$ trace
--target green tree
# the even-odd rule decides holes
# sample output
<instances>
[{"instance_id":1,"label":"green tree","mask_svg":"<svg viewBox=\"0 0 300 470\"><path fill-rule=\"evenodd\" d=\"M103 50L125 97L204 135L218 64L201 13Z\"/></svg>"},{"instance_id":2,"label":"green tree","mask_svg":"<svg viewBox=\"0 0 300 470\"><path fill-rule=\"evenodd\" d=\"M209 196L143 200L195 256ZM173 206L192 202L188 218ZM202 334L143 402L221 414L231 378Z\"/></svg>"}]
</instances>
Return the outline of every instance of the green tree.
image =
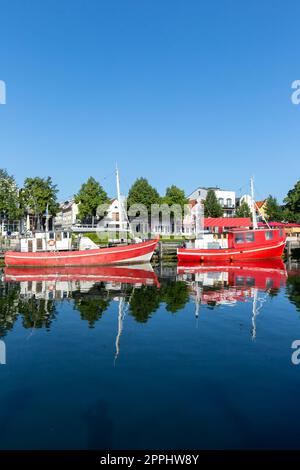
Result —
<instances>
[{"instance_id":1,"label":"green tree","mask_svg":"<svg viewBox=\"0 0 300 470\"><path fill-rule=\"evenodd\" d=\"M213 189L208 189L206 199L204 203L204 216L207 217L222 217L223 213L223 210L220 204L217 199L215 192Z\"/></svg>"},{"instance_id":2,"label":"green tree","mask_svg":"<svg viewBox=\"0 0 300 470\"><path fill-rule=\"evenodd\" d=\"M160 204L160 197L156 189L150 185L146 178L138 178L135 182L131 187L128 194L127 202L128 208L134 204L143 204L149 211L151 208L151 204Z\"/></svg>"},{"instance_id":3,"label":"green tree","mask_svg":"<svg viewBox=\"0 0 300 470\"><path fill-rule=\"evenodd\" d=\"M247 218L251 218L252 214L251 215L251 210L247 202L245 201L244 200L236 210L235 215L235 217Z\"/></svg>"},{"instance_id":4,"label":"green tree","mask_svg":"<svg viewBox=\"0 0 300 470\"><path fill-rule=\"evenodd\" d=\"M288 193L285 199L284 200L285 205L284 210L284 214L285 218L291 222L296 222L300 221L300 179L295 185Z\"/></svg>"},{"instance_id":5,"label":"green tree","mask_svg":"<svg viewBox=\"0 0 300 470\"><path fill-rule=\"evenodd\" d=\"M13 176L9 175L6 170L0 168L0 218L11 219L18 219L22 214L19 203L19 193L17 185Z\"/></svg>"},{"instance_id":6,"label":"green tree","mask_svg":"<svg viewBox=\"0 0 300 470\"><path fill-rule=\"evenodd\" d=\"M188 203L188 200L185 194L184 190L181 189L174 185L172 185L166 189L166 195L162 198L162 202L171 206L171 205L176 204L181 206L184 207L184 205Z\"/></svg>"},{"instance_id":7,"label":"green tree","mask_svg":"<svg viewBox=\"0 0 300 470\"><path fill-rule=\"evenodd\" d=\"M46 213L48 207L48 213L53 216L56 214L59 208L59 205L57 201L57 195L58 191L57 186L53 184L51 177L44 178L38 177L31 177L25 179L24 186L20 193L20 199L21 205L24 209L28 208L34 213L37 218L37 225L39 229L41 217Z\"/></svg>"},{"instance_id":8,"label":"green tree","mask_svg":"<svg viewBox=\"0 0 300 470\"><path fill-rule=\"evenodd\" d=\"M269 221L276 221L280 222L281 221L283 217L283 213L281 208L279 204L278 203L276 198L270 195L268 196L266 203L266 208L265 210Z\"/></svg>"},{"instance_id":9,"label":"green tree","mask_svg":"<svg viewBox=\"0 0 300 470\"><path fill-rule=\"evenodd\" d=\"M75 201L78 205L79 217L82 222L92 220L96 217L97 213L97 209L99 205L108 203L108 198L107 194L101 185L93 177L89 177L87 181L83 183L77 195L75 195Z\"/></svg>"}]
</instances>

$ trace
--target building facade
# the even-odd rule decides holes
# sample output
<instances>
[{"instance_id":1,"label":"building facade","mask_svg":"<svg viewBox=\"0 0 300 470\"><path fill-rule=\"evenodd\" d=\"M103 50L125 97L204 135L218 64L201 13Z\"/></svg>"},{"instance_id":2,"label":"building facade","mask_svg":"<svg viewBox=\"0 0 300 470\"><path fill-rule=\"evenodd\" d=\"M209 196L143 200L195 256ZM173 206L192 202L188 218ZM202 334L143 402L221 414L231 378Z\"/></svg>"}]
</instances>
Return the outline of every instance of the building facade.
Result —
<instances>
[{"instance_id":1,"label":"building facade","mask_svg":"<svg viewBox=\"0 0 300 470\"><path fill-rule=\"evenodd\" d=\"M71 201L66 201L60 204L60 208L56 215L54 219L54 228L57 229L62 229L64 230L71 229L76 223L77 216L79 212L78 207L74 200L69 200Z\"/></svg>"},{"instance_id":2,"label":"building facade","mask_svg":"<svg viewBox=\"0 0 300 470\"><path fill-rule=\"evenodd\" d=\"M208 190L214 190L219 203L223 209L223 217L230 217L234 216L236 207L236 195L235 191L227 190L220 189L219 187L199 187L189 195L188 199L191 201L194 200L198 200L205 201L207 194Z\"/></svg>"}]
</instances>

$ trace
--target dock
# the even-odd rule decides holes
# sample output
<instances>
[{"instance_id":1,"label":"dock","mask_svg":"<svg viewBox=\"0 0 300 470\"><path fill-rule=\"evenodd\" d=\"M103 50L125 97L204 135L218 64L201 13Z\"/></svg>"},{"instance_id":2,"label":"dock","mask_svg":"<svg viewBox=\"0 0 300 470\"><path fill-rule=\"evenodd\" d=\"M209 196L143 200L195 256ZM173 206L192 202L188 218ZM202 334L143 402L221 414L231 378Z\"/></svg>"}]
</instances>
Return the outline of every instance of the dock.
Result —
<instances>
[{"instance_id":1,"label":"dock","mask_svg":"<svg viewBox=\"0 0 300 470\"><path fill-rule=\"evenodd\" d=\"M295 254L295 251L298 250L300 251L300 238L292 237L288 237L286 243L286 253L288 258L293 258Z\"/></svg>"}]
</instances>

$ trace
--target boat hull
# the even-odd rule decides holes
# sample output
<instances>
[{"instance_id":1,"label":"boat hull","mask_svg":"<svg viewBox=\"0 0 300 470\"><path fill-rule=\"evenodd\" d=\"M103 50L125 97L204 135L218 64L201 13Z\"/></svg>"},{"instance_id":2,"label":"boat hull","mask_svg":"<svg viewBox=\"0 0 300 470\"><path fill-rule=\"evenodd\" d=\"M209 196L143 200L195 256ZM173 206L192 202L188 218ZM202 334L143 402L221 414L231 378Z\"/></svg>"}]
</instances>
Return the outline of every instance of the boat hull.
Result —
<instances>
[{"instance_id":1,"label":"boat hull","mask_svg":"<svg viewBox=\"0 0 300 470\"><path fill-rule=\"evenodd\" d=\"M79 266L102 265L118 264L145 263L150 261L157 244L158 240L151 240L144 242L125 246L97 249L62 252L51 251L47 252L17 252L9 251L5 253L5 266L29 266L33 267L38 266Z\"/></svg>"},{"instance_id":2,"label":"boat hull","mask_svg":"<svg viewBox=\"0 0 300 470\"><path fill-rule=\"evenodd\" d=\"M280 258L283 253L285 245L285 241L281 241L276 243L260 247L255 247L247 249L239 249L235 248L229 249L193 249L179 248L177 251L177 256L179 261L197 262L224 261L233 261L254 260L276 258Z\"/></svg>"}]
</instances>

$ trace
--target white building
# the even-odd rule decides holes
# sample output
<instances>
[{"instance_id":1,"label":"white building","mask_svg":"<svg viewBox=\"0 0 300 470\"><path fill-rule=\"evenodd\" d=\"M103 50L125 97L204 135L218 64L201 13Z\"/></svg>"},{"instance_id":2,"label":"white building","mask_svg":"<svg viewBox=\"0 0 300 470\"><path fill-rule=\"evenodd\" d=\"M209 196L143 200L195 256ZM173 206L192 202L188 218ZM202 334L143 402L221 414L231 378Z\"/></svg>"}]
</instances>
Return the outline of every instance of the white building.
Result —
<instances>
[{"instance_id":1,"label":"white building","mask_svg":"<svg viewBox=\"0 0 300 470\"><path fill-rule=\"evenodd\" d=\"M97 229L109 232L127 231L128 227L128 222L124 207L125 207L125 201L123 197L121 202L121 204L117 198L111 200L109 205L103 218L99 221L97 225Z\"/></svg>"},{"instance_id":2,"label":"white building","mask_svg":"<svg viewBox=\"0 0 300 470\"><path fill-rule=\"evenodd\" d=\"M206 198L208 190L213 189L219 202L222 207L224 212L222 217L230 217L234 216L236 205L236 195L235 191L225 190L221 189L217 187L205 187L203 188L199 187L189 195L188 199L191 201L196 200L200 200L204 201Z\"/></svg>"},{"instance_id":3,"label":"white building","mask_svg":"<svg viewBox=\"0 0 300 470\"><path fill-rule=\"evenodd\" d=\"M54 228L57 229L71 229L74 224L75 226L77 216L79 211L78 206L73 199L69 201L66 201L60 204L60 209L58 213L56 215L54 219Z\"/></svg>"}]
</instances>

